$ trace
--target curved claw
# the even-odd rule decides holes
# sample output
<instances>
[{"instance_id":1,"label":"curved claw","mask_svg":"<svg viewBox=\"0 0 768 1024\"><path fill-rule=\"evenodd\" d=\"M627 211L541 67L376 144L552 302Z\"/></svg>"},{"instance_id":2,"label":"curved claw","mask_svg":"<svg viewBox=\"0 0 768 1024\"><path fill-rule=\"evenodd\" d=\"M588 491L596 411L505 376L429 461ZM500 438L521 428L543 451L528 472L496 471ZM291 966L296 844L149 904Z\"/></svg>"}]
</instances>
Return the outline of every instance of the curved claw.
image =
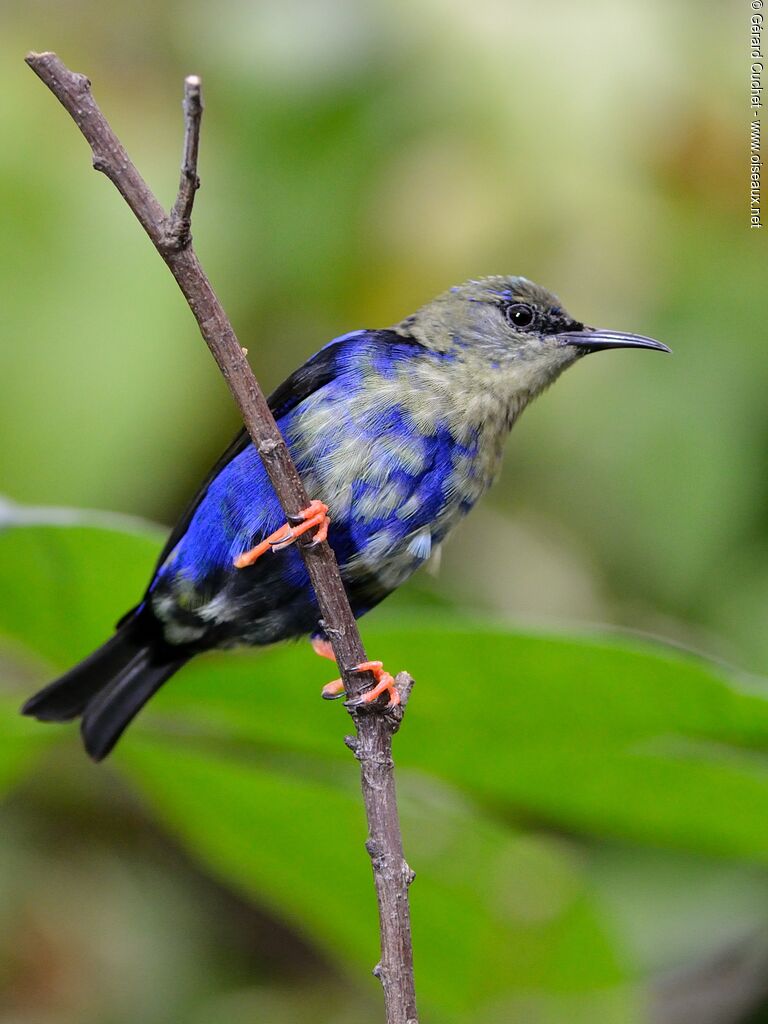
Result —
<instances>
[{"instance_id":1,"label":"curved claw","mask_svg":"<svg viewBox=\"0 0 768 1024\"><path fill-rule=\"evenodd\" d=\"M241 569L250 566L268 551L277 552L291 545L302 535L313 528L318 528L310 547L327 539L330 522L327 505L314 499L307 508L302 510L299 515L291 518L291 522L284 524L253 548L239 555L234 561L235 568Z\"/></svg>"},{"instance_id":2,"label":"curved claw","mask_svg":"<svg viewBox=\"0 0 768 1024\"><path fill-rule=\"evenodd\" d=\"M330 518L326 515L324 515L319 525L311 542L306 547L313 548L327 540L330 523Z\"/></svg>"},{"instance_id":3,"label":"curved claw","mask_svg":"<svg viewBox=\"0 0 768 1024\"><path fill-rule=\"evenodd\" d=\"M370 690L362 694L357 698L348 702L350 706L356 707L375 702L379 696L385 692L389 693L389 698L386 708L391 709L400 704L401 700L399 692L395 685L394 679L390 673L384 671L376 685Z\"/></svg>"},{"instance_id":4,"label":"curved claw","mask_svg":"<svg viewBox=\"0 0 768 1024\"><path fill-rule=\"evenodd\" d=\"M286 524L268 538L267 542L274 553L280 550L295 542L294 529Z\"/></svg>"},{"instance_id":5,"label":"curved claw","mask_svg":"<svg viewBox=\"0 0 768 1024\"><path fill-rule=\"evenodd\" d=\"M343 682L340 678L327 684L322 688L321 695L323 699L330 700L340 699L345 694Z\"/></svg>"},{"instance_id":6,"label":"curved claw","mask_svg":"<svg viewBox=\"0 0 768 1024\"><path fill-rule=\"evenodd\" d=\"M349 700L346 706L354 708L375 702L383 692L389 692L389 700L386 707L392 709L401 703L401 697L392 675L384 669L381 660L362 662L349 670L353 673L371 672L376 680L376 685L357 697ZM330 700L337 699L345 694L343 679L336 679L323 686L321 693L323 699ZM318 655L335 660L331 645L325 638L314 637L311 642L314 650Z\"/></svg>"},{"instance_id":7,"label":"curved claw","mask_svg":"<svg viewBox=\"0 0 768 1024\"><path fill-rule=\"evenodd\" d=\"M389 700L386 707L392 709L401 703L400 693L395 685L394 677L384 669L382 661L368 661L355 666L352 671L357 673L370 671L376 680L376 685L356 698L349 700L347 706L354 708L373 703L386 691L389 695Z\"/></svg>"}]
</instances>

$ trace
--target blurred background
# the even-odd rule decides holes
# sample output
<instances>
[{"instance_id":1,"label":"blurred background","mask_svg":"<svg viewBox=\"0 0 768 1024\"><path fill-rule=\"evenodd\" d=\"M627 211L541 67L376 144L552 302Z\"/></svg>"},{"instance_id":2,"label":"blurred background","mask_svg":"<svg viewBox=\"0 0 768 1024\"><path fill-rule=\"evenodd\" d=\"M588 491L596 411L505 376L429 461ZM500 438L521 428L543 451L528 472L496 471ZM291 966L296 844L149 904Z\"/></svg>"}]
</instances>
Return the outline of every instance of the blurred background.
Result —
<instances>
[{"instance_id":1,"label":"blurred background","mask_svg":"<svg viewBox=\"0 0 768 1024\"><path fill-rule=\"evenodd\" d=\"M416 580L406 603L504 629L651 636L702 653L757 694L768 671L768 477L768 361L764 354L768 299L765 238L748 228L748 4L637 0L557 0L543 8L504 0L221 0L217 3L4 0L0 8L0 268L0 491L14 504L109 511L169 525L237 427L237 416L177 288L108 180L90 172L88 149L65 114L22 62L28 49L51 49L92 80L96 97L159 199L171 203L178 178L182 76L202 74L206 107L194 232L196 248L267 391L327 340L356 327L391 325L448 285L483 274L522 274L552 289L580 320L655 336L674 348L673 359L619 352L584 361L527 412L512 434L501 482L445 549L439 573ZM192 851L181 827L155 814L122 779L84 764L72 735L16 781L0 811L0 1022L18 1024L196 1021L353 1022L380 1020L377 991L297 917ZM757 1022L768 990L768 859L744 843L738 854L692 837L676 844L632 829L587 829L556 815L521 815L514 801L491 809L495 829L515 825L514 862L531 866L540 890L512 893L517 913L548 916L554 892L580 893L600 923L600 954L616 968L589 980L589 966L557 973L567 945L559 933L535 940L547 971L507 979L499 993L469 983L461 1003L427 999L425 1021ZM7 656L4 691L15 696L47 669ZM457 751L456 789L435 797L441 807L474 800ZM570 933L586 966L599 956L589 929ZM118 598L105 588L99 628L107 635ZM418 803L424 776L404 787Z\"/></svg>"}]
</instances>

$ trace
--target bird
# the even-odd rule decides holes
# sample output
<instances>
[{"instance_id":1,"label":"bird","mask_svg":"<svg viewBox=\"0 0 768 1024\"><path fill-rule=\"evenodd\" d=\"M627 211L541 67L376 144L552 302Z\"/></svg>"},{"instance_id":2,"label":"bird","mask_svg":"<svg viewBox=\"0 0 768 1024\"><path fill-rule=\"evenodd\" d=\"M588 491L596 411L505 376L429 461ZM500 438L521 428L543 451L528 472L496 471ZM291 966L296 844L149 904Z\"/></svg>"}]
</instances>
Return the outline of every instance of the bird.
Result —
<instances>
[{"instance_id":1,"label":"bird","mask_svg":"<svg viewBox=\"0 0 768 1024\"><path fill-rule=\"evenodd\" d=\"M499 473L507 435L527 405L567 369L587 354L625 347L669 352L667 345L645 336L587 326L570 315L553 293L521 276L489 276L452 287L391 328L355 330L330 341L279 385L267 400L312 501L293 522L287 522L257 451L244 429L213 467L168 537L142 599L121 618L107 643L25 702L21 713L45 721L62 722L80 718L84 748L94 761L102 761L149 698L194 655L212 649L265 645L307 636L318 654L333 657L308 574L294 541L312 531L314 544L327 539L334 551L354 616L360 618L398 588L426 561L489 488ZM399 693L380 662L366 662L377 682L359 700L394 705ZM343 695L341 679L324 686L323 697Z\"/></svg>"}]
</instances>

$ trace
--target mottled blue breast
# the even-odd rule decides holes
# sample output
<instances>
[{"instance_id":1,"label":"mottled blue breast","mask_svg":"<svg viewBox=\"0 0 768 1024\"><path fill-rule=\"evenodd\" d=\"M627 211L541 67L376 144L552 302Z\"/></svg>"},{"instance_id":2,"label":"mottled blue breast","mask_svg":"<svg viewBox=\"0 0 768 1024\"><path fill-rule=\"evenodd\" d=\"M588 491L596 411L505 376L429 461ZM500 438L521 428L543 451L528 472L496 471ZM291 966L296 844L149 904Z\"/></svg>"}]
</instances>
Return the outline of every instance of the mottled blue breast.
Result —
<instances>
[{"instance_id":1,"label":"mottled blue breast","mask_svg":"<svg viewBox=\"0 0 768 1024\"><path fill-rule=\"evenodd\" d=\"M315 375L297 402L289 387L272 405L310 496L328 504L331 518L330 541L336 553L356 615L362 614L407 579L487 487L493 474L482 441L483 424L470 424L456 412L463 400L451 356L433 352L388 332L360 332L324 349L302 369ZM153 607L171 642L196 644L265 643L317 629L317 609L301 558L293 548L264 556L249 569L235 570L233 560L283 523L284 517L255 449L248 443L213 477L151 587Z\"/></svg>"}]
</instances>

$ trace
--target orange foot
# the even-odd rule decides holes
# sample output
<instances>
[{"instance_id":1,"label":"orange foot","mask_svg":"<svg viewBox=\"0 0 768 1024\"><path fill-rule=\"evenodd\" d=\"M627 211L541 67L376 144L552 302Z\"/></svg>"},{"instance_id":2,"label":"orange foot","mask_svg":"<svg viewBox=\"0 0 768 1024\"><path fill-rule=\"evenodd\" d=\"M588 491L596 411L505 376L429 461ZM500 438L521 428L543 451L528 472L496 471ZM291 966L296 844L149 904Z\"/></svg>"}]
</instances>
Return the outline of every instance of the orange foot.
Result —
<instances>
[{"instance_id":1,"label":"orange foot","mask_svg":"<svg viewBox=\"0 0 768 1024\"><path fill-rule=\"evenodd\" d=\"M253 548L238 556L233 563L236 568L241 569L252 565L265 553L270 550L277 552L292 544L302 535L313 528L317 528L312 544L318 544L326 540L330 523L327 505L314 499L307 508L303 510L295 517L296 521L293 525L286 523Z\"/></svg>"},{"instance_id":2,"label":"orange foot","mask_svg":"<svg viewBox=\"0 0 768 1024\"><path fill-rule=\"evenodd\" d=\"M393 708L401 703L400 694L395 685L394 679L391 674L384 669L381 661L367 661L356 666L351 670L356 673L371 671L376 680L376 685L368 691L362 694L352 702L353 706L374 702L382 693L389 692L388 708ZM321 692L324 699L336 699L345 693L342 679L337 679L325 685ZM323 656L329 656L323 651L317 650L321 642L316 646L313 640L313 648Z\"/></svg>"}]
</instances>

